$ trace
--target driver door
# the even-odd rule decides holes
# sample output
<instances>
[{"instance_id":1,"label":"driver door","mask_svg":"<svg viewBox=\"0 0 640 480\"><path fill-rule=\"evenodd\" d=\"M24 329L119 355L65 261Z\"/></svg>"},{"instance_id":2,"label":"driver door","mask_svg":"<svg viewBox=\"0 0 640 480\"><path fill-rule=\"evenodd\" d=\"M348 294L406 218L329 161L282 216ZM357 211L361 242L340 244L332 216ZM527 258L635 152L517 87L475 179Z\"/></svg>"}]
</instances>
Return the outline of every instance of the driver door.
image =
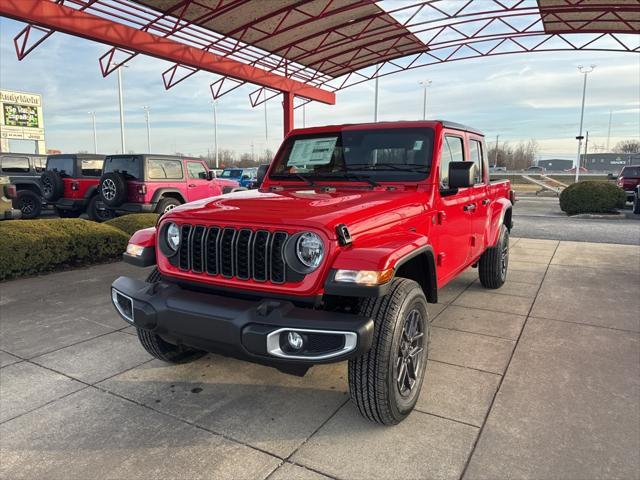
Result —
<instances>
[{"instance_id":1,"label":"driver door","mask_svg":"<svg viewBox=\"0 0 640 480\"><path fill-rule=\"evenodd\" d=\"M207 170L204 164L199 161L187 161L187 168L188 175L187 182L187 196L189 202L217 195L221 193L216 182L208 180Z\"/></svg>"},{"instance_id":2,"label":"driver door","mask_svg":"<svg viewBox=\"0 0 640 480\"><path fill-rule=\"evenodd\" d=\"M445 133L439 161L439 197L436 201L437 209L434 230L439 285L445 283L465 267L469 257L471 246L471 218L467 206L470 202L470 188L462 188L455 191L449 190L449 163L455 161L465 161L464 137L462 133L454 132L452 133Z\"/></svg>"}]
</instances>

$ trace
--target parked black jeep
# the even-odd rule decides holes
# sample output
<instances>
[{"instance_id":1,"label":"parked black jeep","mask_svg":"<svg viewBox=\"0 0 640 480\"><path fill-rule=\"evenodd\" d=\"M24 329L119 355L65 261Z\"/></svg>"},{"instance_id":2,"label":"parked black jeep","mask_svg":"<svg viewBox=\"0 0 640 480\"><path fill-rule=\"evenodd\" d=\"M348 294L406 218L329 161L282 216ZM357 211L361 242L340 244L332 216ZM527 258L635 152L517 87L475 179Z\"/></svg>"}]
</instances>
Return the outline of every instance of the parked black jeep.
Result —
<instances>
[{"instance_id":1,"label":"parked black jeep","mask_svg":"<svg viewBox=\"0 0 640 480\"><path fill-rule=\"evenodd\" d=\"M15 185L17 192L17 197L15 201L16 206L22 213L22 218L27 219L32 219L39 216L43 207L47 204L43 198L41 175L45 168L47 156L43 155L12 153L4 153L0 155L0 174L9 177L11 184Z\"/></svg>"}]
</instances>

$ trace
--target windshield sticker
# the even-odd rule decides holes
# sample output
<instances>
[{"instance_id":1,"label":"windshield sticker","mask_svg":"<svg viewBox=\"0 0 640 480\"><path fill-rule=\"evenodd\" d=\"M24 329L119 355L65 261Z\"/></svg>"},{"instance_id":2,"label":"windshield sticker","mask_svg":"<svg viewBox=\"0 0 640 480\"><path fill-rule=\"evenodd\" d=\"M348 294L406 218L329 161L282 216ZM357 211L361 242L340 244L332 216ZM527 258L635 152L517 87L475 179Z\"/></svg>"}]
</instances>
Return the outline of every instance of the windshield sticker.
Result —
<instances>
[{"instance_id":1,"label":"windshield sticker","mask_svg":"<svg viewBox=\"0 0 640 480\"><path fill-rule=\"evenodd\" d=\"M335 147L337 141L337 137L326 138L302 139L295 141L286 166L304 166L325 165L330 163Z\"/></svg>"}]
</instances>

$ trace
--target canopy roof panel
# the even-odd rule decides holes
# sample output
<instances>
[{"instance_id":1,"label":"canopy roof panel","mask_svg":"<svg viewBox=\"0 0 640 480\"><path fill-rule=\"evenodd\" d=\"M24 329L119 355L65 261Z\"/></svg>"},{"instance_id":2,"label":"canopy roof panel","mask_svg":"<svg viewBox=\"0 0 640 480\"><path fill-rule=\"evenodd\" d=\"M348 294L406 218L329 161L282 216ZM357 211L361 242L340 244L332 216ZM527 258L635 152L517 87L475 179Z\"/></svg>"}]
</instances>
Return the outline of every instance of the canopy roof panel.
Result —
<instances>
[{"instance_id":1,"label":"canopy roof panel","mask_svg":"<svg viewBox=\"0 0 640 480\"><path fill-rule=\"evenodd\" d=\"M245 2L227 0L222 2L201 0L192 2L182 15L181 19L300 64L332 77L336 77L353 71L352 64L357 64L360 68L425 50L424 43L373 2L358 0L310 0L303 2L291 0L268 0ZM185 3L181 0L137 0L142 4L162 12L177 12Z\"/></svg>"},{"instance_id":2,"label":"canopy roof panel","mask_svg":"<svg viewBox=\"0 0 640 480\"><path fill-rule=\"evenodd\" d=\"M552 33L592 32L629 33L640 31L640 2L636 0L617 0L606 2L599 0L583 0L567 5L567 0L538 0L542 20L545 32Z\"/></svg>"}]
</instances>

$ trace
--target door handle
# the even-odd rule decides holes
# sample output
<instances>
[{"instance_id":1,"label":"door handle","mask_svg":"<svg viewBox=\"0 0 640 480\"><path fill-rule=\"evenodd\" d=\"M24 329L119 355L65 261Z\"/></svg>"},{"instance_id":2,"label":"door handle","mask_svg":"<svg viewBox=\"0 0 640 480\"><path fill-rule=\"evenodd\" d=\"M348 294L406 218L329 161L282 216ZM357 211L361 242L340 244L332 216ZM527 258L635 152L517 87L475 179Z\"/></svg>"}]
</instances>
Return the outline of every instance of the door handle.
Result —
<instances>
[{"instance_id":1,"label":"door handle","mask_svg":"<svg viewBox=\"0 0 640 480\"><path fill-rule=\"evenodd\" d=\"M484 199L482 202L482 204L483 206L489 204L490 202L490 200L488 199Z\"/></svg>"},{"instance_id":2,"label":"door handle","mask_svg":"<svg viewBox=\"0 0 640 480\"><path fill-rule=\"evenodd\" d=\"M198 185L194 184L188 184L188 187L195 187Z\"/></svg>"},{"instance_id":3,"label":"door handle","mask_svg":"<svg viewBox=\"0 0 640 480\"><path fill-rule=\"evenodd\" d=\"M465 211L473 211L477 208L476 207L475 203L471 203L464 206L463 209Z\"/></svg>"}]
</instances>

